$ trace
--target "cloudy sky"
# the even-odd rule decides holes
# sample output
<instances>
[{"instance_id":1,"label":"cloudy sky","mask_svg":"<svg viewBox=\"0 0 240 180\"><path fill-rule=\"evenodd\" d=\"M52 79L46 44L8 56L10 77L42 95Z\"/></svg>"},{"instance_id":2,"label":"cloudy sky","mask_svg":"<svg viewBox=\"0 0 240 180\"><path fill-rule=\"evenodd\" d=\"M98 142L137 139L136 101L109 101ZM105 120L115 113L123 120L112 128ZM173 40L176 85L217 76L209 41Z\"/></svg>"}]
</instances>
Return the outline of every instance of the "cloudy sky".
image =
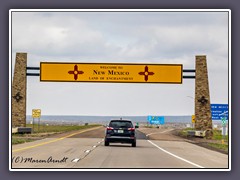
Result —
<instances>
[{"instance_id":1,"label":"cloudy sky","mask_svg":"<svg viewBox=\"0 0 240 180\"><path fill-rule=\"evenodd\" d=\"M28 66L40 67L40 62L69 62L126 63L183 64L183 69L195 69L195 55L207 55L208 70L210 91L210 100L212 104L228 104L228 12L128 12L12 12L12 62L14 70L15 52L28 52ZM74 83L40 82L38 77L27 77L27 114L31 114L32 109L40 108L44 115L159 115L194 115L195 79L184 79L182 84L163 84L85 83Z\"/></svg>"}]
</instances>

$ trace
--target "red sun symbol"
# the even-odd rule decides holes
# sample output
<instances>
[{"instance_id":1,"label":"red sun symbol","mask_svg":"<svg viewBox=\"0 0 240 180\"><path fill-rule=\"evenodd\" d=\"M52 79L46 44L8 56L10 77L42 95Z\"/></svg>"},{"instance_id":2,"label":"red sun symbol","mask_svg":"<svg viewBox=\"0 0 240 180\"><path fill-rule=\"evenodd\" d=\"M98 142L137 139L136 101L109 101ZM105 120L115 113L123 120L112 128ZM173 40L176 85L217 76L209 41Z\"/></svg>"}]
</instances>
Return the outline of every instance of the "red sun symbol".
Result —
<instances>
[{"instance_id":1,"label":"red sun symbol","mask_svg":"<svg viewBox=\"0 0 240 180\"><path fill-rule=\"evenodd\" d=\"M154 72L149 72L148 70L148 66L145 66L145 71L143 72L139 72L139 75L144 75L145 77L145 81L148 81L148 76L150 75L154 75Z\"/></svg>"},{"instance_id":2,"label":"red sun symbol","mask_svg":"<svg viewBox=\"0 0 240 180\"><path fill-rule=\"evenodd\" d=\"M82 71L78 71L78 66L76 65L75 64L74 69L73 71L68 71L69 74L73 74L74 75L74 79L77 80L78 79L78 75L85 73Z\"/></svg>"}]
</instances>

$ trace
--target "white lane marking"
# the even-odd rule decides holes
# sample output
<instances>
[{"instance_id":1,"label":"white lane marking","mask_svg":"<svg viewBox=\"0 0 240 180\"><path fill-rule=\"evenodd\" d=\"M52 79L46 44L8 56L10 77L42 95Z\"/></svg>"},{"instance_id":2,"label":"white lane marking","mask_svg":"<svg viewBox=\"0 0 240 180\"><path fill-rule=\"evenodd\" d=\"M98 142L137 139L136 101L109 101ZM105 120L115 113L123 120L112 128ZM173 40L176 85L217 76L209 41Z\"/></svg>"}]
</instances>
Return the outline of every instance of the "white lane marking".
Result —
<instances>
[{"instance_id":1,"label":"white lane marking","mask_svg":"<svg viewBox=\"0 0 240 180\"><path fill-rule=\"evenodd\" d=\"M72 162L76 163L81 159L75 158L77 159L73 159Z\"/></svg>"},{"instance_id":2,"label":"white lane marking","mask_svg":"<svg viewBox=\"0 0 240 180\"><path fill-rule=\"evenodd\" d=\"M87 153L91 152L91 150L86 150L85 153Z\"/></svg>"},{"instance_id":3,"label":"white lane marking","mask_svg":"<svg viewBox=\"0 0 240 180\"><path fill-rule=\"evenodd\" d=\"M162 132L160 132L150 133L145 136L148 136L154 134L164 133L170 131L174 130L172 129L168 130L166 130Z\"/></svg>"},{"instance_id":4,"label":"white lane marking","mask_svg":"<svg viewBox=\"0 0 240 180\"><path fill-rule=\"evenodd\" d=\"M97 143L99 144L103 142L104 140L104 139L98 142Z\"/></svg>"},{"instance_id":5,"label":"white lane marking","mask_svg":"<svg viewBox=\"0 0 240 180\"><path fill-rule=\"evenodd\" d=\"M95 149L97 146L98 148L98 145L103 141L102 139L100 143L99 141L97 145L93 145L91 150L86 150L84 151L85 155L81 158L76 158L72 160L73 163L77 163L80 159L84 159L88 154L89 156L89 153Z\"/></svg>"},{"instance_id":6,"label":"white lane marking","mask_svg":"<svg viewBox=\"0 0 240 180\"><path fill-rule=\"evenodd\" d=\"M187 160L176 155L172 153L165 150L154 143L152 141L148 140L149 144L150 143L159 149L168 154L176 158L188 163L195 166L199 168L204 168L204 167L199 165Z\"/></svg>"}]
</instances>

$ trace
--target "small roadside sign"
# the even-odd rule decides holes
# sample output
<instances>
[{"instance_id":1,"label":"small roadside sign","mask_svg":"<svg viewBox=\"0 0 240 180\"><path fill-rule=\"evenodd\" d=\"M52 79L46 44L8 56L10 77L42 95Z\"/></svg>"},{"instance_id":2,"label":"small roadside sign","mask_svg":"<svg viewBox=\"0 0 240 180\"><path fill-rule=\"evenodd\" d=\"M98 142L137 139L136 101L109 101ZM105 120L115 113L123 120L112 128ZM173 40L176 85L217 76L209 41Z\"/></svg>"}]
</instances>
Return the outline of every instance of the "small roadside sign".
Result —
<instances>
[{"instance_id":1,"label":"small roadside sign","mask_svg":"<svg viewBox=\"0 0 240 180\"><path fill-rule=\"evenodd\" d=\"M40 118L41 116L41 109L32 109L32 118Z\"/></svg>"},{"instance_id":2,"label":"small roadside sign","mask_svg":"<svg viewBox=\"0 0 240 180\"><path fill-rule=\"evenodd\" d=\"M225 126L226 124L226 117L222 117L221 119L222 123L222 126Z\"/></svg>"},{"instance_id":3,"label":"small roadside sign","mask_svg":"<svg viewBox=\"0 0 240 180\"><path fill-rule=\"evenodd\" d=\"M192 123L195 123L195 115L192 115Z\"/></svg>"}]
</instances>

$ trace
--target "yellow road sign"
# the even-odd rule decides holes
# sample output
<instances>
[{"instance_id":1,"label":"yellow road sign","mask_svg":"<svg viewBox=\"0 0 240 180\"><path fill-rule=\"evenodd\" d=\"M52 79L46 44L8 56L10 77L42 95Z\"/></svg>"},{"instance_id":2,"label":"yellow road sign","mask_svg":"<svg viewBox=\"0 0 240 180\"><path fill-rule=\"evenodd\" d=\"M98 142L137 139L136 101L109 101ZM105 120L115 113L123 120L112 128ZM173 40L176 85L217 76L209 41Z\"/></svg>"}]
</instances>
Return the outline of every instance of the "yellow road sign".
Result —
<instances>
[{"instance_id":1,"label":"yellow road sign","mask_svg":"<svg viewBox=\"0 0 240 180\"><path fill-rule=\"evenodd\" d=\"M41 109L32 109L32 117L35 118L40 118L41 116Z\"/></svg>"},{"instance_id":2,"label":"yellow road sign","mask_svg":"<svg viewBox=\"0 0 240 180\"><path fill-rule=\"evenodd\" d=\"M133 64L101 63L61 63L45 62L41 62L40 67L40 81L59 82L104 82L127 83L165 83L182 84L182 64Z\"/></svg>"},{"instance_id":3,"label":"yellow road sign","mask_svg":"<svg viewBox=\"0 0 240 180\"><path fill-rule=\"evenodd\" d=\"M192 115L192 123L195 123L195 115Z\"/></svg>"}]
</instances>

